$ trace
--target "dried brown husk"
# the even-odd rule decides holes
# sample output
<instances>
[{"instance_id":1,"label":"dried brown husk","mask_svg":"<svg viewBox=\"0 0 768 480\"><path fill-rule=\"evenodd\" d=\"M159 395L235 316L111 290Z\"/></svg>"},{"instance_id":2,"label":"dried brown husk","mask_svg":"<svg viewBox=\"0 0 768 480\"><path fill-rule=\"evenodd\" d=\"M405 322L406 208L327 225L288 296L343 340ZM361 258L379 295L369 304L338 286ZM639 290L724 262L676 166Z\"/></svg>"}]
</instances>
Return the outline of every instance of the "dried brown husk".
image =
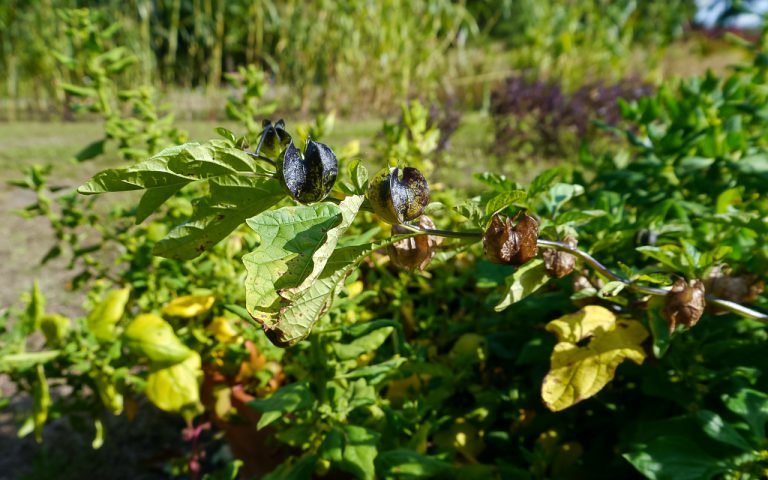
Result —
<instances>
[{"instance_id":1,"label":"dried brown husk","mask_svg":"<svg viewBox=\"0 0 768 480\"><path fill-rule=\"evenodd\" d=\"M510 218L497 214L493 216L490 226L486 230L483 237L484 251L487 258L494 263L514 265L522 265L536 256L539 230L537 220L530 215L522 214L520 219L515 225Z\"/></svg>"},{"instance_id":2,"label":"dried brown husk","mask_svg":"<svg viewBox=\"0 0 768 480\"><path fill-rule=\"evenodd\" d=\"M557 278L562 278L571 273L574 269L576 262L576 257L568 252L548 249L543 252L543 256L546 272L551 276ZM576 239L571 236L567 236L562 242L572 248L576 248L578 243Z\"/></svg>"},{"instance_id":3,"label":"dried brown husk","mask_svg":"<svg viewBox=\"0 0 768 480\"><path fill-rule=\"evenodd\" d=\"M518 254L520 248L520 241L519 234L514 230L514 226L510 218L499 215L494 215L489 226L486 230L483 237L483 242L485 255L491 262L501 264L513 264L513 258Z\"/></svg>"},{"instance_id":4,"label":"dried brown husk","mask_svg":"<svg viewBox=\"0 0 768 480\"><path fill-rule=\"evenodd\" d=\"M668 323L670 332L673 332L678 324L682 324L690 328L697 324L703 313L706 305L705 296L705 288L704 284L701 280L695 279L687 283L684 279L678 278L672 286L666 296L666 303L663 309L663 314Z\"/></svg>"},{"instance_id":5,"label":"dried brown husk","mask_svg":"<svg viewBox=\"0 0 768 480\"><path fill-rule=\"evenodd\" d=\"M749 274L743 275L734 275L730 272L718 266L712 270L705 282L705 286L706 290L716 297L738 303L747 303L754 302L760 294L764 291L765 285L762 279L754 275ZM713 309L715 313L720 314L728 312L724 309Z\"/></svg>"},{"instance_id":6,"label":"dried brown husk","mask_svg":"<svg viewBox=\"0 0 768 480\"><path fill-rule=\"evenodd\" d=\"M420 235L397 241L387 247L387 251L393 264L398 267L410 270L418 269L423 271L434 256L436 247L442 242L442 238L431 235ZM422 215L419 220L417 225L422 228L431 229L436 228L433 222L427 215ZM392 230L392 236L411 233L413 232L399 225L393 225Z\"/></svg>"},{"instance_id":7,"label":"dried brown husk","mask_svg":"<svg viewBox=\"0 0 768 480\"><path fill-rule=\"evenodd\" d=\"M515 226L515 231L519 236L519 242L520 248L516 255L512 258L512 263L516 265L521 265L527 262L536 256L537 252L539 231L539 223L534 217L522 213L522 217Z\"/></svg>"}]
</instances>

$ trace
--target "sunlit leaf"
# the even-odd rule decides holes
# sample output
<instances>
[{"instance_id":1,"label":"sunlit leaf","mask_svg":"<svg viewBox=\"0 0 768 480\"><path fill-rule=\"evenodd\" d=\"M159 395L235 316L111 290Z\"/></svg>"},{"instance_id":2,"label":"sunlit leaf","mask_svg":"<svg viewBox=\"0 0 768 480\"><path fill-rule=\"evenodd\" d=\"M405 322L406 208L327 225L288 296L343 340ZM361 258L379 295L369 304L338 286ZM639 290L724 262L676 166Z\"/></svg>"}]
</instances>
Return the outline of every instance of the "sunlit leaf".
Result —
<instances>
[{"instance_id":1,"label":"sunlit leaf","mask_svg":"<svg viewBox=\"0 0 768 480\"><path fill-rule=\"evenodd\" d=\"M501 311L513 304L518 302L547 284L550 279L546 271L544 261L540 259L534 259L519 268L511 275L507 279L506 287L507 291L504 297L501 301L495 308L496 311Z\"/></svg>"},{"instance_id":2,"label":"sunlit leaf","mask_svg":"<svg viewBox=\"0 0 768 480\"><path fill-rule=\"evenodd\" d=\"M152 362L163 365L170 365L181 362L195 353L183 344L176 335L171 325L157 315L151 314L142 314L137 317L127 326L123 335L126 345L137 353L147 358Z\"/></svg>"},{"instance_id":3,"label":"sunlit leaf","mask_svg":"<svg viewBox=\"0 0 768 480\"><path fill-rule=\"evenodd\" d=\"M215 301L215 297L210 295L186 295L188 296L177 297L163 307L162 314L166 315L184 318L190 318L205 314L212 308Z\"/></svg>"},{"instance_id":4,"label":"sunlit leaf","mask_svg":"<svg viewBox=\"0 0 768 480\"><path fill-rule=\"evenodd\" d=\"M114 340L115 336L115 326L123 316L127 302L130 296L130 288L126 288L110 291L105 297L91 312L87 318L87 325L90 332L100 341L107 342Z\"/></svg>"},{"instance_id":5,"label":"sunlit leaf","mask_svg":"<svg viewBox=\"0 0 768 480\"><path fill-rule=\"evenodd\" d=\"M160 188L183 185L194 181L235 174L265 172L261 165L243 151L227 146L223 141L213 141L206 144L190 143L167 148L146 160L122 169L112 169L101 172L77 189L80 194L87 194Z\"/></svg>"},{"instance_id":6,"label":"sunlit leaf","mask_svg":"<svg viewBox=\"0 0 768 480\"><path fill-rule=\"evenodd\" d=\"M188 355L184 361L163 368L153 369L147 377L147 383L145 392L150 401L162 410L169 412L180 413L189 420L197 414L201 413L203 408L200 402L199 390L202 377L201 358L197 352L189 351Z\"/></svg>"},{"instance_id":7,"label":"sunlit leaf","mask_svg":"<svg viewBox=\"0 0 768 480\"><path fill-rule=\"evenodd\" d=\"M171 230L168 235L154 246L153 254L168 258L182 260L193 259L223 239L244 222L247 218L260 213L275 205L285 196L281 186L276 180L262 177L247 177L232 175L227 175L209 181L209 195L195 204L195 211L189 220Z\"/></svg>"},{"instance_id":8,"label":"sunlit leaf","mask_svg":"<svg viewBox=\"0 0 768 480\"><path fill-rule=\"evenodd\" d=\"M339 206L329 203L298 207L287 207L262 214L248 220L248 224L259 234L261 242L258 248L242 258L248 273L246 280L246 306L250 314L261 322L273 342L286 345L296 343L309 334L311 328L327 307L339 281L349 272L348 268L358 257L360 249L339 249L334 251L340 236L349 226L362 202L362 196L353 196L346 199ZM341 252L354 252L345 257Z\"/></svg>"},{"instance_id":9,"label":"sunlit leaf","mask_svg":"<svg viewBox=\"0 0 768 480\"><path fill-rule=\"evenodd\" d=\"M645 360L645 353L641 345L649 335L641 323L633 320L617 320L612 312L603 307L591 305L577 312L549 322L546 329L556 334L558 340L551 357L551 367L542 384L542 397L547 407L553 411L560 411L596 394L613 378L616 369L621 362L628 359L640 364Z\"/></svg>"}]
</instances>

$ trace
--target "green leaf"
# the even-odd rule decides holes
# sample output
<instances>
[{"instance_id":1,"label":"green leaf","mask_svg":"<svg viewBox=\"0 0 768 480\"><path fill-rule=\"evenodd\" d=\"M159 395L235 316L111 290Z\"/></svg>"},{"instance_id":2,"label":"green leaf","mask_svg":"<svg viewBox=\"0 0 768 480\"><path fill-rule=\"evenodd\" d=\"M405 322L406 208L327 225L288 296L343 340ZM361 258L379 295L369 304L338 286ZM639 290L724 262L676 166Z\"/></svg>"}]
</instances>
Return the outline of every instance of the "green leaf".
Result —
<instances>
[{"instance_id":1,"label":"green leaf","mask_svg":"<svg viewBox=\"0 0 768 480\"><path fill-rule=\"evenodd\" d=\"M563 204L571 200L571 199L584 193L584 189L581 185L573 184L557 183L550 188L546 197L545 196L545 201L550 211L554 211Z\"/></svg>"},{"instance_id":2,"label":"green leaf","mask_svg":"<svg viewBox=\"0 0 768 480\"><path fill-rule=\"evenodd\" d=\"M363 427L352 425L344 425L341 430L344 441L344 445L342 457L342 461L340 465L342 469L351 473L360 479L367 480L373 480L375 477L375 472L374 461L378 452L377 444L379 438L379 434Z\"/></svg>"},{"instance_id":3,"label":"green leaf","mask_svg":"<svg viewBox=\"0 0 768 480\"><path fill-rule=\"evenodd\" d=\"M92 448L95 450L99 449L104 443L104 426L100 418L94 418L94 425L95 431L94 438L92 441Z\"/></svg>"},{"instance_id":4,"label":"green leaf","mask_svg":"<svg viewBox=\"0 0 768 480\"><path fill-rule=\"evenodd\" d=\"M80 97L97 97L98 95L96 89L62 82L60 85L65 92L73 96Z\"/></svg>"},{"instance_id":5,"label":"green leaf","mask_svg":"<svg viewBox=\"0 0 768 480\"><path fill-rule=\"evenodd\" d=\"M261 399L255 399L248 403L249 406L261 412L262 415L257 425L257 429L262 429L277 420L285 414L293 412L298 409L307 409L311 407L313 403L313 397L306 382L298 382L281 387L269 397Z\"/></svg>"},{"instance_id":6,"label":"green leaf","mask_svg":"<svg viewBox=\"0 0 768 480\"><path fill-rule=\"evenodd\" d=\"M701 423L704 431L709 437L715 440L735 447L745 452L751 452L753 448L732 426L724 422L720 416L713 412L706 410L698 411L696 415Z\"/></svg>"},{"instance_id":7,"label":"green leaf","mask_svg":"<svg viewBox=\"0 0 768 480\"><path fill-rule=\"evenodd\" d=\"M561 174L561 170L557 168L552 168L545 170L536 177L531 183L528 190L528 198L531 199L541 192L547 190L554 182L557 177Z\"/></svg>"},{"instance_id":8,"label":"green leaf","mask_svg":"<svg viewBox=\"0 0 768 480\"><path fill-rule=\"evenodd\" d=\"M168 187L173 185L182 186L195 181L235 174L264 174L264 169L252 158L241 150L224 145L224 141L212 141L206 144L189 143L165 149L144 161L123 169L112 169L101 172L77 189L80 194L92 194Z\"/></svg>"},{"instance_id":9,"label":"green leaf","mask_svg":"<svg viewBox=\"0 0 768 480\"><path fill-rule=\"evenodd\" d=\"M768 176L768 154L762 153L748 156L741 159L735 163L737 169L742 173L746 175Z\"/></svg>"},{"instance_id":10,"label":"green leaf","mask_svg":"<svg viewBox=\"0 0 768 480\"><path fill-rule=\"evenodd\" d=\"M104 153L104 148L106 143L106 139L102 139L93 142L88 145L75 154L75 160L79 162L83 162L94 158Z\"/></svg>"},{"instance_id":11,"label":"green leaf","mask_svg":"<svg viewBox=\"0 0 768 480\"><path fill-rule=\"evenodd\" d=\"M278 203L285 195L277 181L260 177L246 177L230 175L211 180L209 196L197 203L192 217L185 223L171 230L168 235L154 246L153 254L177 260L188 260L198 256L223 239L250 217L264 211Z\"/></svg>"},{"instance_id":12,"label":"green leaf","mask_svg":"<svg viewBox=\"0 0 768 480\"><path fill-rule=\"evenodd\" d=\"M557 216L555 223L557 225L561 225L582 226L589 223L593 220L606 215L607 212L600 210L571 210Z\"/></svg>"},{"instance_id":13,"label":"green leaf","mask_svg":"<svg viewBox=\"0 0 768 480\"><path fill-rule=\"evenodd\" d=\"M246 302L248 311L261 319L268 315L257 315L258 311L269 312L275 310L275 305L280 299L278 289L297 287L306 278L313 267L312 262L313 253L326 241L328 232L342 222L341 210L337 205L327 202L308 206L288 207L266 212L248 219L246 224L260 236L260 244L255 250L243 257L243 262L247 271L246 286ZM264 321L269 324L265 317Z\"/></svg>"},{"instance_id":14,"label":"green leaf","mask_svg":"<svg viewBox=\"0 0 768 480\"><path fill-rule=\"evenodd\" d=\"M395 356L389 360L382 362L378 364L370 365L350 371L350 372L339 376L338 378L354 379L357 378L367 378L369 385L376 385L388 377L391 373L399 368L407 359L399 356Z\"/></svg>"},{"instance_id":15,"label":"green leaf","mask_svg":"<svg viewBox=\"0 0 768 480\"><path fill-rule=\"evenodd\" d=\"M290 303L281 309L277 317L270 326L264 326L267 336L276 346L292 346L308 336L314 325L330 307L336 292L342 287L341 282L357 265L364 258L377 249L386 246L390 241L370 244L340 248L333 253L320 277L305 290L293 296ZM256 318L253 311L249 310L250 314Z\"/></svg>"},{"instance_id":16,"label":"green leaf","mask_svg":"<svg viewBox=\"0 0 768 480\"><path fill-rule=\"evenodd\" d=\"M361 161L356 159L351 162L348 168L349 174L355 193L361 194L365 194L368 188L369 173L366 168L362 165Z\"/></svg>"},{"instance_id":17,"label":"green leaf","mask_svg":"<svg viewBox=\"0 0 768 480\"><path fill-rule=\"evenodd\" d=\"M148 190L143 194L136 209L135 218L136 224L143 222L146 218L154 212L164 203L178 192L183 186L182 184Z\"/></svg>"},{"instance_id":18,"label":"green leaf","mask_svg":"<svg viewBox=\"0 0 768 480\"><path fill-rule=\"evenodd\" d=\"M311 260L313 265L312 270L298 287L286 289L279 294L289 300L291 296L304 290L317 279L322 272L328 260L336 247L340 237L349 227L355 218L365 198L363 195L346 197L338 206L342 216L341 222L327 232L325 241L315 251L312 255Z\"/></svg>"},{"instance_id":19,"label":"green leaf","mask_svg":"<svg viewBox=\"0 0 768 480\"><path fill-rule=\"evenodd\" d=\"M607 283L598 291L597 296L601 298L612 297L618 295L621 291L625 289L627 285L623 282L619 281L611 281Z\"/></svg>"},{"instance_id":20,"label":"green leaf","mask_svg":"<svg viewBox=\"0 0 768 480\"><path fill-rule=\"evenodd\" d=\"M728 409L742 417L750 427L753 433L759 438L764 438L765 434L765 425L768 420L768 394L755 390L743 388L734 395L726 398L725 403Z\"/></svg>"},{"instance_id":21,"label":"green leaf","mask_svg":"<svg viewBox=\"0 0 768 480\"><path fill-rule=\"evenodd\" d=\"M30 293L29 302L25 311L21 325L22 335L25 337L29 335L39 327L41 320L45 314L45 305L46 301L39 287L39 283L35 279Z\"/></svg>"},{"instance_id":22,"label":"green leaf","mask_svg":"<svg viewBox=\"0 0 768 480\"><path fill-rule=\"evenodd\" d=\"M678 162L675 168L676 174L680 176L697 172L708 168L715 162L714 158L697 157L685 157Z\"/></svg>"},{"instance_id":23,"label":"green leaf","mask_svg":"<svg viewBox=\"0 0 768 480\"><path fill-rule=\"evenodd\" d=\"M729 453L732 449L722 448L722 444L713 441L702 432L698 423L689 418L680 418L656 422L643 423L629 451L623 455L638 471L651 480L702 480L712 478L729 470Z\"/></svg>"},{"instance_id":24,"label":"green leaf","mask_svg":"<svg viewBox=\"0 0 768 480\"><path fill-rule=\"evenodd\" d=\"M335 353L340 360L347 360L354 359L363 354L377 350L386 340L395 329L390 326L377 329L346 344L338 343L333 343L333 348Z\"/></svg>"},{"instance_id":25,"label":"green leaf","mask_svg":"<svg viewBox=\"0 0 768 480\"><path fill-rule=\"evenodd\" d=\"M661 358L664 356L670 345L671 341L669 329L669 324L662 316L659 308L650 308L647 313L648 322L653 338L653 353L655 358Z\"/></svg>"},{"instance_id":26,"label":"green leaf","mask_svg":"<svg viewBox=\"0 0 768 480\"><path fill-rule=\"evenodd\" d=\"M159 408L164 411L182 414L188 421L203 410L199 396L200 384L203 375L200 355L193 351L188 351L186 359L181 362L165 367L152 370L148 375L145 392L149 400Z\"/></svg>"},{"instance_id":27,"label":"green leaf","mask_svg":"<svg viewBox=\"0 0 768 480\"><path fill-rule=\"evenodd\" d=\"M130 288L126 288L110 291L105 297L88 316L86 322L88 329L99 341L106 342L112 342L115 338L115 329L116 325L122 317L124 313L126 305L130 296Z\"/></svg>"},{"instance_id":28,"label":"green leaf","mask_svg":"<svg viewBox=\"0 0 768 480\"><path fill-rule=\"evenodd\" d=\"M485 211L486 215L491 215L505 208L510 205L518 203L526 199L527 193L523 190L512 190L514 191L504 192L499 194L491 198L485 206Z\"/></svg>"},{"instance_id":29,"label":"green leaf","mask_svg":"<svg viewBox=\"0 0 768 480\"><path fill-rule=\"evenodd\" d=\"M450 463L422 454L412 450L398 449L379 453L375 461L378 473L383 477L389 478L389 476L397 478L431 478L447 471L453 467Z\"/></svg>"},{"instance_id":30,"label":"green leaf","mask_svg":"<svg viewBox=\"0 0 768 480\"><path fill-rule=\"evenodd\" d=\"M227 140L228 140L234 145L235 145L237 140L236 136L233 132L228 129L222 127L218 127L214 129L217 134L218 134Z\"/></svg>"},{"instance_id":31,"label":"green leaf","mask_svg":"<svg viewBox=\"0 0 768 480\"><path fill-rule=\"evenodd\" d=\"M35 438L39 444L42 440L43 428L48 418L48 412L52 402L50 394L49 388L42 363L36 366L36 377L32 386L33 408L33 418Z\"/></svg>"},{"instance_id":32,"label":"green leaf","mask_svg":"<svg viewBox=\"0 0 768 480\"><path fill-rule=\"evenodd\" d=\"M293 345L308 335L313 325L326 310L340 280L349 273L351 267L367 250L366 246L334 250L341 235L348 227L362 203L362 196L353 196L346 199L338 206L328 203L297 207L287 207L259 215L248 220L249 226L260 235L261 243L258 248L242 258L247 271L246 286L246 306L250 315L260 321L274 343L281 345Z\"/></svg>"},{"instance_id":33,"label":"green leaf","mask_svg":"<svg viewBox=\"0 0 768 480\"><path fill-rule=\"evenodd\" d=\"M127 326L123 335L126 345L137 353L146 357L154 364L165 365L172 365L183 361L195 353L183 344L176 335L171 325L160 317L153 314L142 314L137 317Z\"/></svg>"},{"instance_id":34,"label":"green leaf","mask_svg":"<svg viewBox=\"0 0 768 480\"><path fill-rule=\"evenodd\" d=\"M0 356L0 372L5 373L9 373L15 371L23 371L39 364L46 363L56 358L61 354L61 350L48 350L37 352L29 352L10 354Z\"/></svg>"},{"instance_id":35,"label":"green leaf","mask_svg":"<svg viewBox=\"0 0 768 480\"><path fill-rule=\"evenodd\" d=\"M263 480L311 480L314 476L315 466L317 462L317 455L305 455L297 460L295 457L290 457L271 472L263 477Z\"/></svg>"},{"instance_id":36,"label":"green leaf","mask_svg":"<svg viewBox=\"0 0 768 480\"><path fill-rule=\"evenodd\" d=\"M507 293L500 303L494 308L497 312L501 311L513 304L523 299L536 291L543 286L549 281L549 277L546 272L544 261L540 259L533 259L519 268L511 275L507 277L506 284Z\"/></svg>"}]
</instances>

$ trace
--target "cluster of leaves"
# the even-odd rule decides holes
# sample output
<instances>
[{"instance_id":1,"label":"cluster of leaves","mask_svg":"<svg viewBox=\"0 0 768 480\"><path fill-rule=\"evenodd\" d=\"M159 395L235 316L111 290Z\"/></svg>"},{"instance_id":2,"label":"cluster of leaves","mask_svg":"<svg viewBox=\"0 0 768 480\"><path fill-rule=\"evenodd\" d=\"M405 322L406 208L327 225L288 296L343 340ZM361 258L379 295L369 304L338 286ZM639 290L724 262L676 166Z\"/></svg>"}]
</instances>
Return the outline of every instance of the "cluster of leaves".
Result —
<instances>
[{"instance_id":1,"label":"cluster of leaves","mask_svg":"<svg viewBox=\"0 0 768 480\"><path fill-rule=\"evenodd\" d=\"M491 112L494 119L495 139L495 148L498 154L509 151L522 151L524 156L532 154L555 157L569 154L576 151L581 141L593 139L599 131L595 125L596 120L615 126L622 117L617 101L621 99L632 101L648 95L654 90L651 86L633 78L625 78L613 84L607 84L603 81L585 84L569 94L556 82L530 78L523 75L516 75L506 79L505 83L492 93Z\"/></svg>"}]
</instances>

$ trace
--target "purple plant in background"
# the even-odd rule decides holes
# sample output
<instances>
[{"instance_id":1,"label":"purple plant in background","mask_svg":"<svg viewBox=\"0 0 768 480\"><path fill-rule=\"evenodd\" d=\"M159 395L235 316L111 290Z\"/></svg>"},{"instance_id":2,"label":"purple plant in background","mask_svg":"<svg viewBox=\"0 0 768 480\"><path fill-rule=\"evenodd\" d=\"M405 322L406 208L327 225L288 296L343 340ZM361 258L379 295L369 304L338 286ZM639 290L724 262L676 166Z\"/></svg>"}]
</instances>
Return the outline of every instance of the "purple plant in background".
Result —
<instances>
[{"instance_id":1,"label":"purple plant in background","mask_svg":"<svg viewBox=\"0 0 768 480\"><path fill-rule=\"evenodd\" d=\"M598 119L609 125L615 125L622 119L618 103L619 98L632 101L653 93L654 87L635 78L627 78L613 84L600 81L589 83L570 94L563 91L559 83L554 81L532 80L523 75L516 75L508 78L503 85L492 93L491 108L494 123L497 154L527 142L535 143L537 149L544 155L561 154L567 150L568 133L575 134L579 141L594 135L598 129L593 122Z\"/></svg>"}]
</instances>

